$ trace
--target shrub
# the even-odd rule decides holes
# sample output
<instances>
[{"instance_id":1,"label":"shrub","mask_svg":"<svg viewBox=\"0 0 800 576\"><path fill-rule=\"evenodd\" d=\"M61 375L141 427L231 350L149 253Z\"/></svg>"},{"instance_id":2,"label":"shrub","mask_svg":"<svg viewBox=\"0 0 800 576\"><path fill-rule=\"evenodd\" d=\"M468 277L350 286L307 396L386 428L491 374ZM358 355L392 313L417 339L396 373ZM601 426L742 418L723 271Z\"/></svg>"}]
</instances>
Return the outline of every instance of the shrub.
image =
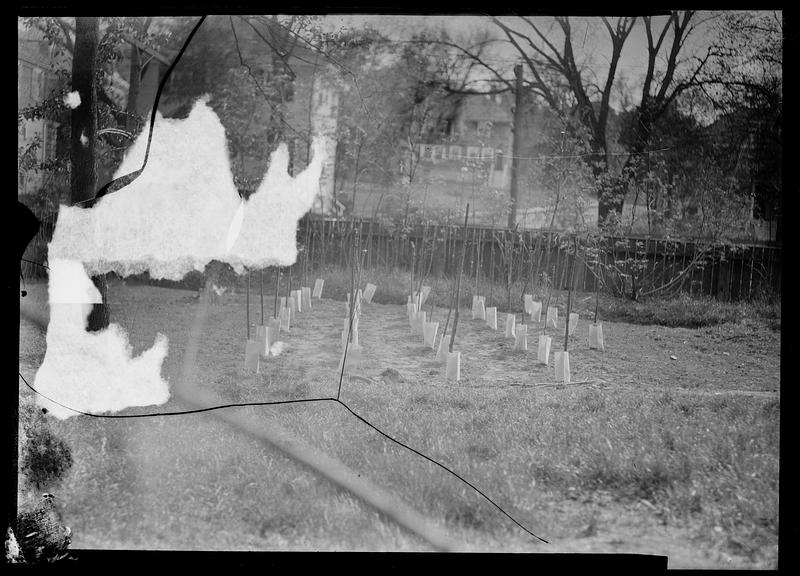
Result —
<instances>
[{"instance_id":1,"label":"shrub","mask_svg":"<svg viewBox=\"0 0 800 576\"><path fill-rule=\"evenodd\" d=\"M41 490L60 481L72 466L73 462L71 450L64 440L56 436L50 428L46 420L32 403L21 406L21 420L24 425L24 431L19 468L24 476L25 483L30 488Z\"/></svg>"}]
</instances>

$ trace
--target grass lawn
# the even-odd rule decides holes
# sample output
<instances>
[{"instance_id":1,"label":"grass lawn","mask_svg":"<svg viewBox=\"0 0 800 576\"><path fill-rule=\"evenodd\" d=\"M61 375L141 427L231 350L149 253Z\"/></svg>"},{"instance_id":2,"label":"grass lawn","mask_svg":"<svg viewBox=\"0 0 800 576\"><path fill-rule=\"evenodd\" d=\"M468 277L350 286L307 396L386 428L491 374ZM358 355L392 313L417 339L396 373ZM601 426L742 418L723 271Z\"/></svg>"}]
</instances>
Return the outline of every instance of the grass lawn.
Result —
<instances>
[{"instance_id":1,"label":"grass lawn","mask_svg":"<svg viewBox=\"0 0 800 576\"><path fill-rule=\"evenodd\" d=\"M551 543L536 542L462 481L377 434L333 402L230 409L273 422L405 501L475 551L520 552L627 552L669 555L670 568L773 568L777 566L780 387L780 325L741 311L697 327L622 322L603 315L606 352L588 349L588 327L593 311L593 295L574 296L581 319L569 349L574 385L556 387L552 367L537 364L534 337L527 352L513 351L501 328L496 333L462 309L455 348L462 351L462 382L446 382L443 367L410 331L404 307L386 301L386 294L404 290L382 283L373 304L365 304L358 331L365 357L344 379L341 400L380 429L459 473L525 526ZM209 414L123 420L76 417L47 423L71 447L74 463L63 481L48 489L57 495L76 548L256 550L428 550L424 542L277 451L271 450ZM332 276L320 301L298 315L280 356L268 359L260 374L244 373L245 296L225 294L211 310L201 338L194 387L219 398L221 403L328 397L336 393L344 292ZM116 283L110 287L111 317L127 330L136 355L151 345L158 331L169 336L169 351L162 373L176 383L197 301L191 291ZM44 335L23 321L20 330L20 372L31 382L44 354ZM554 351L563 345L565 297L560 298L560 337L551 330ZM28 285L29 296L46 303L46 285ZM251 296L251 321L261 317L257 286ZM167 405L129 411L150 412L181 409L173 399ZM21 384L21 403L31 403L31 393ZM444 322L447 310L434 307L434 318Z\"/></svg>"}]
</instances>

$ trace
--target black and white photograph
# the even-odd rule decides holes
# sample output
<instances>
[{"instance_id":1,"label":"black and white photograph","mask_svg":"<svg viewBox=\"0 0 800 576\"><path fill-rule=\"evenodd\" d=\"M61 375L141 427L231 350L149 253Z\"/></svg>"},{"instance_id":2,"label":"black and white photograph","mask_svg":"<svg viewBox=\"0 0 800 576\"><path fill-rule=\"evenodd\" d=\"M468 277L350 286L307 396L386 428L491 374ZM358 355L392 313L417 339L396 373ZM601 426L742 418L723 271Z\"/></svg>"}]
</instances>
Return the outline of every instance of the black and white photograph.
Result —
<instances>
[{"instance_id":1,"label":"black and white photograph","mask_svg":"<svg viewBox=\"0 0 800 576\"><path fill-rule=\"evenodd\" d=\"M338 559L425 563L425 552L441 566L469 567L470 558L512 558L523 568L569 566L571 557L598 568L623 558L646 574L654 570L778 570L779 562L784 13L780 10L553 11L404 13L374 10L291 13L291 6L250 7L289 13L245 13L239 8L103 15L69 15L67 9L18 11L18 198L13 216L19 276L19 387L5 395L5 458L14 489L4 495L5 563L82 566L115 553L303 553L279 558Z\"/></svg>"}]
</instances>

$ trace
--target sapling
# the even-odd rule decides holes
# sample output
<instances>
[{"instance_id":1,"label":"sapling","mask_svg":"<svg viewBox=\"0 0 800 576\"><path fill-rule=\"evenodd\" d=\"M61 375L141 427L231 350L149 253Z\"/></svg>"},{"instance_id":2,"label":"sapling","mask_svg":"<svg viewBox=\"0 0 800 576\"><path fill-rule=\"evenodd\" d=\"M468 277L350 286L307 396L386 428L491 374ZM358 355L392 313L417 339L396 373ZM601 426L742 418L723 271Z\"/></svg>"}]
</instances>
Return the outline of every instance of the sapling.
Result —
<instances>
[{"instance_id":1,"label":"sapling","mask_svg":"<svg viewBox=\"0 0 800 576\"><path fill-rule=\"evenodd\" d=\"M355 267L357 266L359 245L358 235L354 235L353 242L353 254L350 262L351 276L351 286L350 299L348 300L349 312L348 316L349 318L346 338L344 340L344 348L341 363L341 368L339 382L336 399L340 397L341 389L349 345L353 337L353 326L355 314L355 307L356 297L355 288L356 284L355 273ZM359 273L359 283L360 281L360 271Z\"/></svg>"},{"instance_id":2,"label":"sapling","mask_svg":"<svg viewBox=\"0 0 800 576\"><path fill-rule=\"evenodd\" d=\"M443 345L444 347L445 338L453 310L453 304L455 295L456 283L453 281L450 291L450 295L448 307L448 313L440 341L440 350ZM451 231L449 227L450 220L450 216L448 212L448 234L452 241L451 247L449 253L451 268L454 268L455 262L455 257L457 241L456 229ZM466 242L464 242L463 250L466 251ZM464 238L466 238L466 227L464 230Z\"/></svg>"},{"instance_id":3,"label":"sapling","mask_svg":"<svg viewBox=\"0 0 800 576\"><path fill-rule=\"evenodd\" d=\"M471 267L475 275L475 289L474 294L479 296L479 280L480 258L480 249L479 245L481 241L481 237L476 228L473 228L473 245ZM473 212L473 227L475 226L475 217Z\"/></svg>"},{"instance_id":4,"label":"sapling","mask_svg":"<svg viewBox=\"0 0 800 576\"><path fill-rule=\"evenodd\" d=\"M429 322L433 322L434 313L435 309L434 305L436 296L436 291L438 286L439 276L437 275L434 282L431 292L430 300L430 305Z\"/></svg>"},{"instance_id":5,"label":"sapling","mask_svg":"<svg viewBox=\"0 0 800 576\"><path fill-rule=\"evenodd\" d=\"M566 315L566 326L565 333L564 352L568 351L569 326L570 317L569 317L571 308L572 290L571 285L568 290L567 308Z\"/></svg>"},{"instance_id":6,"label":"sapling","mask_svg":"<svg viewBox=\"0 0 800 576\"><path fill-rule=\"evenodd\" d=\"M469 211L469 204L467 204L466 209L464 227L464 241L462 253L462 256L456 281L455 300L454 304L455 308L454 321L453 328L450 337L449 350L452 354L459 316L460 284L462 274L466 255L466 240Z\"/></svg>"},{"instance_id":7,"label":"sapling","mask_svg":"<svg viewBox=\"0 0 800 576\"><path fill-rule=\"evenodd\" d=\"M547 299L545 305L545 310L549 312L549 306L551 298L552 290L552 283L550 278L545 274L545 282L547 289ZM542 327L542 335L546 335L547 321L547 317L546 317Z\"/></svg>"},{"instance_id":8,"label":"sapling","mask_svg":"<svg viewBox=\"0 0 800 576\"><path fill-rule=\"evenodd\" d=\"M524 251L528 254L528 266L520 296L522 301L522 324L526 325L526 316L527 312L525 308L525 293L529 284L532 258L531 257L529 247L527 242L522 235L521 238L521 252L524 247ZM524 264L524 256L521 259ZM523 269L521 265L519 269Z\"/></svg>"},{"instance_id":9,"label":"sapling","mask_svg":"<svg viewBox=\"0 0 800 576\"><path fill-rule=\"evenodd\" d=\"M416 247L415 243L411 240L412 258L410 269L410 294L412 298L413 303L414 285L414 268L416 261Z\"/></svg>"},{"instance_id":10,"label":"sapling","mask_svg":"<svg viewBox=\"0 0 800 576\"><path fill-rule=\"evenodd\" d=\"M303 274L302 282L301 286L308 284L308 272L310 255L311 239L311 233L312 223L311 212L309 212L306 217L306 230L304 251Z\"/></svg>"},{"instance_id":11,"label":"sapling","mask_svg":"<svg viewBox=\"0 0 800 576\"><path fill-rule=\"evenodd\" d=\"M548 294L545 309L549 314L550 302L552 297L553 287L556 271L557 261L552 268L553 276L551 277L547 277ZM545 335L546 331L548 317L546 316L543 326L542 334Z\"/></svg>"},{"instance_id":12,"label":"sapling","mask_svg":"<svg viewBox=\"0 0 800 576\"><path fill-rule=\"evenodd\" d=\"M358 238L354 235L353 239L352 254L350 265L351 277L351 285L350 298L348 304L350 311L350 327L349 332L352 333L352 322L355 312L356 288L355 269L357 265L358 253Z\"/></svg>"},{"instance_id":13,"label":"sapling","mask_svg":"<svg viewBox=\"0 0 800 576\"><path fill-rule=\"evenodd\" d=\"M511 309L511 294L512 274L513 266L514 244L514 235L519 224L517 223L513 231L510 232L511 242L505 241L506 249L506 256L507 266L506 277L507 299L507 308L510 313ZM504 240L509 236L505 236Z\"/></svg>"},{"instance_id":14,"label":"sapling","mask_svg":"<svg viewBox=\"0 0 800 576\"><path fill-rule=\"evenodd\" d=\"M282 272L280 267L276 267L275 276L275 284L276 288L275 288L274 311L274 318L278 318L278 305L279 295L280 279Z\"/></svg>"},{"instance_id":15,"label":"sapling","mask_svg":"<svg viewBox=\"0 0 800 576\"><path fill-rule=\"evenodd\" d=\"M453 309L453 302L455 291L455 281L451 288L450 292L450 296L448 308L448 312L442 334L440 342L440 347L444 344L445 338L449 324ZM451 257L453 253L451 250Z\"/></svg>"},{"instance_id":16,"label":"sapling","mask_svg":"<svg viewBox=\"0 0 800 576\"><path fill-rule=\"evenodd\" d=\"M436 240L436 234L434 231L434 235L431 247L430 262L425 277L427 278L430 274L433 267L434 257L435 257L437 241ZM435 290L438 285L439 275L437 274L431 291L430 320L431 323L433 319L434 308L433 301L435 297ZM421 283L420 284L420 291L421 289Z\"/></svg>"},{"instance_id":17,"label":"sapling","mask_svg":"<svg viewBox=\"0 0 800 576\"><path fill-rule=\"evenodd\" d=\"M357 292L355 288L360 286L361 276L367 252L366 248L361 249L360 237L360 233L356 239L356 248L359 252L360 256L358 260L358 265L356 277L355 286L353 290L353 294L354 310L356 302L360 307L360 301L358 300L358 296Z\"/></svg>"},{"instance_id":18,"label":"sapling","mask_svg":"<svg viewBox=\"0 0 800 576\"><path fill-rule=\"evenodd\" d=\"M555 244L556 248L556 259L555 264L553 268L553 277L552 279L555 286L556 291L556 295L558 298L558 292L560 291L562 283L558 281L558 273L560 257L561 248L560 243L560 237L557 236Z\"/></svg>"},{"instance_id":19,"label":"sapling","mask_svg":"<svg viewBox=\"0 0 800 576\"><path fill-rule=\"evenodd\" d=\"M569 327L571 307L572 292L573 292L575 277L575 264L577 260L578 249L577 238L576 236L574 239L574 257L572 263L570 274L571 278L568 284L568 294L566 316L566 327L565 334L564 351L568 352Z\"/></svg>"},{"instance_id":20,"label":"sapling","mask_svg":"<svg viewBox=\"0 0 800 576\"><path fill-rule=\"evenodd\" d=\"M447 222L447 226L445 230L445 256L443 262L443 268L442 273L444 274L448 267L449 266L452 270L453 262L455 235L451 231L451 214L448 210ZM449 324L452 311L452 296L454 288L454 282L449 291L450 298L448 300L448 312L441 336L440 343L440 349L443 345Z\"/></svg>"},{"instance_id":21,"label":"sapling","mask_svg":"<svg viewBox=\"0 0 800 576\"><path fill-rule=\"evenodd\" d=\"M490 258L490 267L491 271L490 276L489 302L494 305L493 295L493 291L495 279L495 243L497 239L496 235L493 228L492 233L491 253Z\"/></svg>"},{"instance_id":22,"label":"sapling","mask_svg":"<svg viewBox=\"0 0 800 576\"><path fill-rule=\"evenodd\" d=\"M264 326L264 310L263 287L263 269L259 269L260 281L260 293L261 315L261 325Z\"/></svg>"},{"instance_id":23,"label":"sapling","mask_svg":"<svg viewBox=\"0 0 800 576\"><path fill-rule=\"evenodd\" d=\"M425 247L427 224L426 224L423 229L418 260L418 265L419 267L417 275L417 300L416 307L417 311L420 311L422 307L422 294L423 276L428 276L423 274L424 273ZM413 295L413 288L412 293Z\"/></svg>"},{"instance_id":24,"label":"sapling","mask_svg":"<svg viewBox=\"0 0 800 576\"><path fill-rule=\"evenodd\" d=\"M600 278L597 272L597 268L599 261L599 247L596 252L595 265L595 303L594 318L593 323L597 324L599 304L599 296Z\"/></svg>"}]
</instances>

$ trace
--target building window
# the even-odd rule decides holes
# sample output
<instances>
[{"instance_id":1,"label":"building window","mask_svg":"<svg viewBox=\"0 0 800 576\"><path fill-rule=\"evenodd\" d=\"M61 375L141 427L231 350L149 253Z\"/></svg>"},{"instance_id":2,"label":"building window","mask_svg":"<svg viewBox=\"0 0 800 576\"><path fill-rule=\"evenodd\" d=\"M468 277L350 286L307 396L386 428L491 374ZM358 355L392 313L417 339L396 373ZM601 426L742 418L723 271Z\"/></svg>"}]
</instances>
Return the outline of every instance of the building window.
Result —
<instances>
[{"instance_id":1,"label":"building window","mask_svg":"<svg viewBox=\"0 0 800 576\"><path fill-rule=\"evenodd\" d=\"M499 149L496 150L494 165L494 169L497 171L503 171L503 161L504 157L503 155L503 151Z\"/></svg>"},{"instance_id":2,"label":"building window","mask_svg":"<svg viewBox=\"0 0 800 576\"><path fill-rule=\"evenodd\" d=\"M507 122L498 122L493 124L492 129L492 137L496 139L503 138L507 138L509 134L511 128L511 124Z\"/></svg>"},{"instance_id":3,"label":"building window","mask_svg":"<svg viewBox=\"0 0 800 576\"><path fill-rule=\"evenodd\" d=\"M467 159L477 159L479 158L480 148L476 146L470 146L468 147L467 148Z\"/></svg>"},{"instance_id":4,"label":"building window","mask_svg":"<svg viewBox=\"0 0 800 576\"><path fill-rule=\"evenodd\" d=\"M31 93L32 75L32 68L24 64L21 67L20 76L18 80L18 87L19 105L24 106L28 105L29 99Z\"/></svg>"},{"instance_id":5,"label":"building window","mask_svg":"<svg viewBox=\"0 0 800 576\"><path fill-rule=\"evenodd\" d=\"M449 151L449 158L452 160L460 160L462 156L462 147L455 145L454 146L450 146Z\"/></svg>"},{"instance_id":6,"label":"building window","mask_svg":"<svg viewBox=\"0 0 800 576\"><path fill-rule=\"evenodd\" d=\"M492 159L494 154L494 149L485 147L481 149L481 159L484 160L490 160Z\"/></svg>"},{"instance_id":7,"label":"building window","mask_svg":"<svg viewBox=\"0 0 800 576\"><path fill-rule=\"evenodd\" d=\"M34 69L32 78L31 89L31 95L34 101L38 101L41 97L42 93L43 75L42 71L38 69Z\"/></svg>"}]
</instances>

